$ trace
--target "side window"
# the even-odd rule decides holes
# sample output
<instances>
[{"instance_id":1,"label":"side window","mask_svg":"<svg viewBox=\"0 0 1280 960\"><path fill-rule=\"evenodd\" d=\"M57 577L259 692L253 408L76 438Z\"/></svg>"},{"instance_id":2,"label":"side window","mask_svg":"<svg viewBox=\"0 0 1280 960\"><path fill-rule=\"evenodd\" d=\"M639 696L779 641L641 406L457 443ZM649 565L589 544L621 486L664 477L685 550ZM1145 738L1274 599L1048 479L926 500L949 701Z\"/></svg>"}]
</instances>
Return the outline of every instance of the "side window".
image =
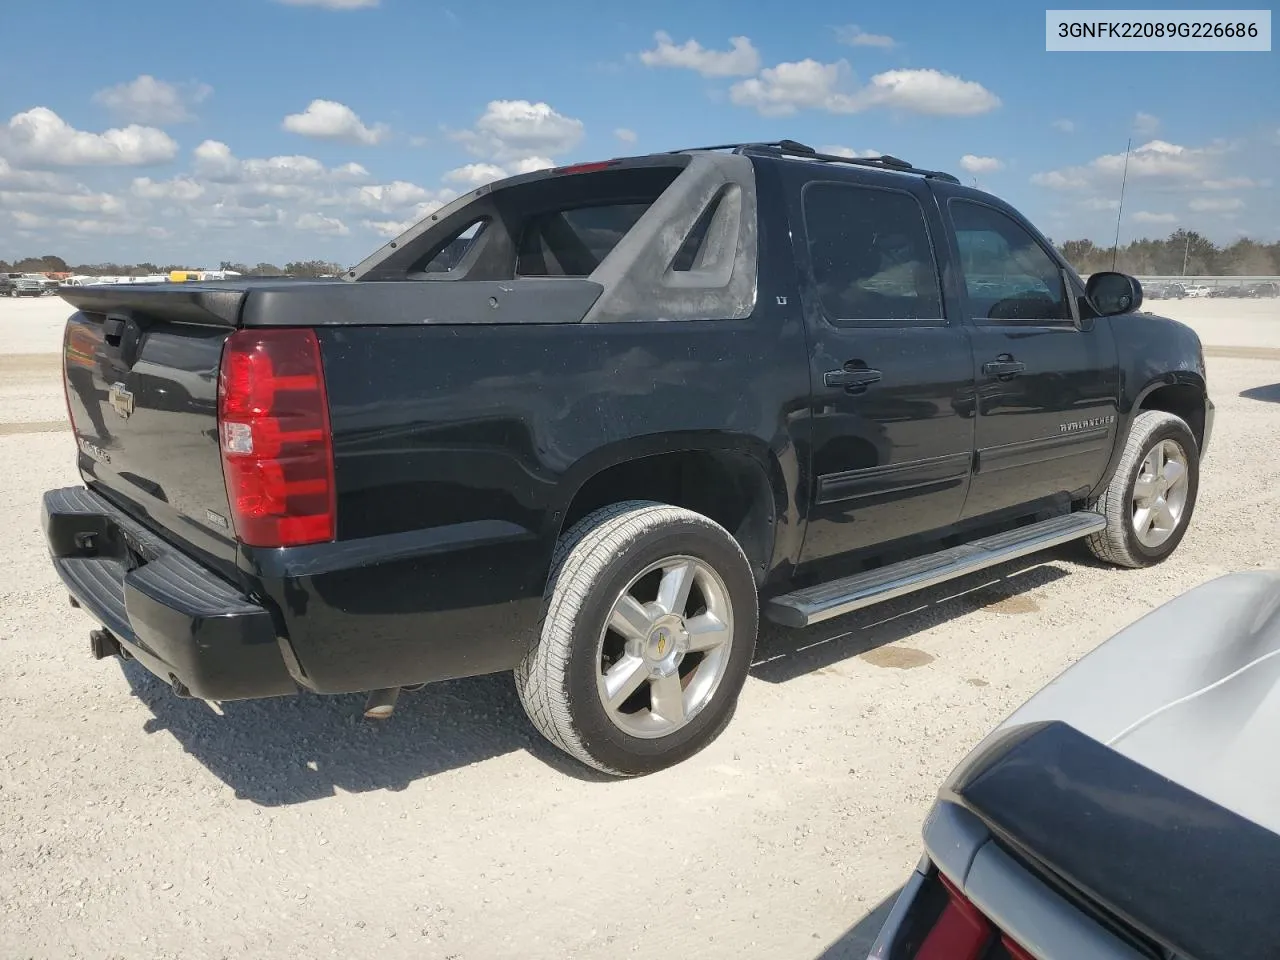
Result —
<instances>
[{"instance_id":1,"label":"side window","mask_svg":"<svg viewBox=\"0 0 1280 960\"><path fill-rule=\"evenodd\" d=\"M985 319L1034 321L1071 319L1060 268L1024 228L1001 212L981 204L954 199L949 206L973 318Z\"/></svg>"},{"instance_id":2,"label":"side window","mask_svg":"<svg viewBox=\"0 0 1280 960\"><path fill-rule=\"evenodd\" d=\"M826 318L835 325L856 322L895 320L942 320L943 312L937 271L922 209L915 197L907 193L842 183L812 182L803 189L802 204L813 277Z\"/></svg>"},{"instance_id":3,"label":"side window","mask_svg":"<svg viewBox=\"0 0 1280 960\"><path fill-rule=\"evenodd\" d=\"M478 220L465 227L449 241L440 248L426 265L420 268L421 273L446 273L452 270L479 238L488 223L483 220Z\"/></svg>"}]
</instances>

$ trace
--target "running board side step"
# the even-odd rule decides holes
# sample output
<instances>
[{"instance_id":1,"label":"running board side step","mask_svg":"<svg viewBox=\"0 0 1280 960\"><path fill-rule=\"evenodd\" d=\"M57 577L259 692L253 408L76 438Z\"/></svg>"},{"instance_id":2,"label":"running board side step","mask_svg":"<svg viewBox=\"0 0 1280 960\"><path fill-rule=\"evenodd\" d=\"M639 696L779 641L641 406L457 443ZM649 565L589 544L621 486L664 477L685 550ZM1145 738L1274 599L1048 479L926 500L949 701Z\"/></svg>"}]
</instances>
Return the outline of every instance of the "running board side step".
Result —
<instances>
[{"instance_id":1,"label":"running board side step","mask_svg":"<svg viewBox=\"0 0 1280 960\"><path fill-rule=\"evenodd\" d=\"M766 618L783 626L801 628L1021 557L1099 532L1107 525L1104 516L1091 512L1079 512L1046 520L943 550L773 598L766 602L763 612Z\"/></svg>"}]
</instances>

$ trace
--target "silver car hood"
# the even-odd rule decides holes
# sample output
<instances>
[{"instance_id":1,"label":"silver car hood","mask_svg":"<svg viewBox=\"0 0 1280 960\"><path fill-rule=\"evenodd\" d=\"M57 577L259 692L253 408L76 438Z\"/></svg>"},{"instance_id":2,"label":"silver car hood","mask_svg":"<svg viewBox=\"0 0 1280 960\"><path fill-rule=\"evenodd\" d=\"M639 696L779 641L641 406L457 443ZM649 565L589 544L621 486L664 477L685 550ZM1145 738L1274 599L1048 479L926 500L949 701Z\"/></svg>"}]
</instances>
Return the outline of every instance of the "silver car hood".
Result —
<instances>
[{"instance_id":1,"label":"silver car hood","mask_svg":"<svg viewBox=\"0 0 1280 960\"><path fill-rule=\"evenodd\" d=\"M1026 723L1058 719L1152 770L1274 832L1280 833L1280 762L1276 760L1280 733L1280 570L1231 574L1215 579L1168 602L1111 638L1046 686L1009 717L992 735Z\"/></svg>"}]
</instances>

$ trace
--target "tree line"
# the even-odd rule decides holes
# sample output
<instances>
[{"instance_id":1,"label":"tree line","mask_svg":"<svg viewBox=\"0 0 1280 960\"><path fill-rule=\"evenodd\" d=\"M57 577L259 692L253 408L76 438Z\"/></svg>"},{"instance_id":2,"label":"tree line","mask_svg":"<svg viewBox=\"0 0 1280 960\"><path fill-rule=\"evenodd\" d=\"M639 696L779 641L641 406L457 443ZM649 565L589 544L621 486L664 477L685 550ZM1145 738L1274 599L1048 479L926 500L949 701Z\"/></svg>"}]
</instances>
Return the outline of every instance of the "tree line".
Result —
<instances>
[{"instance_id":1,"label":"tree line","mask_svg":"<svg viewBox=\"0 0 1280 960\"><path fill-rule=\"evenodd\" d=\"M45 273L68 273L81 276L138 276L167 274L173 271L202 269L188 264L158 264L150 262L126 264L115 263L71 264L55 254L45 256L20 258L10 262L0 258L0 272ZM248 276L280 276L313 277L341 274L345 268L340 264L319 260L290 261L282 267L266 262L251 265L229 261L220 261L218 269Z\"/></svg>"},{"instance_id":2,"label":"tree line","mask_svg":"<svg viewBox=\"0 0 1280 960\"><path fill-rule=\"evenodd\" d=\"M1113 251L1111 246L1098 246L1088 240L1071 240L1057 246L1067 260L1082 274L1114 269L1128 274L1142 276L1235 276L1280 275L1280 242L1265 244L1246 238L1241 238L1222 248L1197 232L1179 229L1163 240L1143 239L1135 240L1115 250L1113 267Z\"/></svg>"},{"instance_id":3,"label":"tree line","mask_svg":"<svg viewBox=\"0 0 1280 960\"><path fill-rule=\"evenodd\" d=\"M1246 238L1239 239L1227 246L1219 246L1198 232L1179 229L1163 240L1142 238L1114 250L1109 246L1099 246L1089 240L1072 240L1056 245L1068 261L1082 274L1114 269L1138 276L1233 276L1280 275L1280 242L1265 244ZM158 265L148 262L133 264L100 263L70 265L61 257L50 255L0 262L0 271L39 273L62 272L93 276L131 276L167 273L174 270L199 269L181 264ZM321 260L291 261L282 267L264 262L253 265L220 260L219 270L231 270L247 276L283 276L312 277L341 274L345 269L342 265Z\"/></svg>"}]
</instances>

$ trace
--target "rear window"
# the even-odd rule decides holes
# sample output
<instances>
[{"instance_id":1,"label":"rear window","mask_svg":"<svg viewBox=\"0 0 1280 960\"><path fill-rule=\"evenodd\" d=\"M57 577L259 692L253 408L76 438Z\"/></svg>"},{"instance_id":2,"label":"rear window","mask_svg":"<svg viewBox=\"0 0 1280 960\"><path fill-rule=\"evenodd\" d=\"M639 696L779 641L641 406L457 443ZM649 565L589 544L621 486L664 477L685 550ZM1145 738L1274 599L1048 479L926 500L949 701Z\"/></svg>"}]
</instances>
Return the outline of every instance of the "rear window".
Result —
<instances>
[{"instance_id":1,"label":"rear window","mask_svg":"<svg viewBox=\"0 0 1280 960\"><path fill-rule=\"evenodd\" d=\"M520 239L515 275L527 277L585 277L592 273L648 209L652 202L639 202L571 208L536 214L526 220Z\"/></svg>"}]
</instances>

